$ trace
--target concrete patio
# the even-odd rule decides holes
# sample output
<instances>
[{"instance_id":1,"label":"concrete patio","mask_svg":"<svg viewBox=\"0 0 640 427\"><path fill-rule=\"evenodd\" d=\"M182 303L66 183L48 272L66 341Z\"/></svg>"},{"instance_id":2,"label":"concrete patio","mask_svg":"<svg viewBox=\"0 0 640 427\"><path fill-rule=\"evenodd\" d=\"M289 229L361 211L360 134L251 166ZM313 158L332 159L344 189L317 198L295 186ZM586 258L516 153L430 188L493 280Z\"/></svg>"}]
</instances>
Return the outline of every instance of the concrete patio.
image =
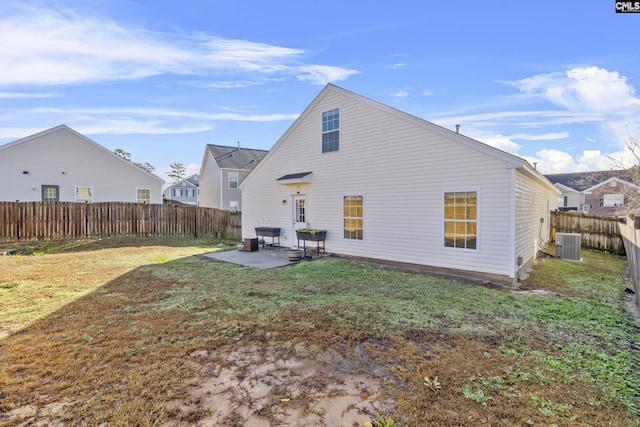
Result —
<instances>
[{"instance_id":1,"label":"concrete patio","mask_svg":"<svg viewBox=\"0 0 640 427\"><path fill-rule=\"evenodd\" d=\"M261 248L257 251L249 252L236 250L224 251L204 254L204 256L221 261L247 266L264 269L276 268L295 264L299 262L321 258L317 256L310 257L301 261L289 261L287 253L287 248Z\"/></svg>"}]
</instances>

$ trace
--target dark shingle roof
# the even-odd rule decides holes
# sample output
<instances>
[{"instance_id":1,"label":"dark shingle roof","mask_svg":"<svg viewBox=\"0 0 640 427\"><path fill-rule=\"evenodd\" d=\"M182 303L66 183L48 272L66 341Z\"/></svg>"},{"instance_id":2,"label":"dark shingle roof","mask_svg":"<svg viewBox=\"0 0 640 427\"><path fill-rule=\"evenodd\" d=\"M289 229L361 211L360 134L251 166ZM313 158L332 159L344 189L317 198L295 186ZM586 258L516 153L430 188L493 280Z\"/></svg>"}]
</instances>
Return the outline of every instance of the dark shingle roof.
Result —
<instances>
[{"instance_id":1,"label":"dark shingle roof","mask_svg":"<svg viewBox=\"0 0 640 427\"><path fill-rule=\"evenodd\" d=\"M219 167L225 169L252 170L263 157L267 154L268 150L251 149L208 144L207 146L211 152Z\"/></svg>"},{"instance_id":2,"label":"dark shingle roof","mask_svg":"<svg viewBox=\"0 0 640 427\"><path fill-rule=\"evenodd\" d=\"M614 177L633 183L636 181L633 176L633 173L628 170L611 170L607 171L580 172L576 173L550 174L545 176L550 182L554 184L558 183L566 186L578 191L583 191L608 179Z\"/></svg>"}]
</instances>

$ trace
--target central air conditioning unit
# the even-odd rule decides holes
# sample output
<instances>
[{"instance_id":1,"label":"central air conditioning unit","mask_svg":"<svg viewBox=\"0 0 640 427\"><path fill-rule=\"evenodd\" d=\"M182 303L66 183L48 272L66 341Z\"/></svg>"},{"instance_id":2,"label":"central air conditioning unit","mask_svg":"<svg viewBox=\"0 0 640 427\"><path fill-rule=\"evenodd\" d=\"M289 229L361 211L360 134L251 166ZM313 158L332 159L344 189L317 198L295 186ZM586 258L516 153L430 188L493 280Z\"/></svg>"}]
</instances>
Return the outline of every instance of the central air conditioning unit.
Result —
<instances>
[{"instance_id":1,"label":"central air conditioning unit","mask_svg":"<svg viewBox=\"0 0 640 427\"><path fill-rule=\"evenodd\" d=\"M556 256L563 260L580 261L582 260L580 256L581 246L581 234L577 233L556 233Z\"/></svg>"}]
</instances>

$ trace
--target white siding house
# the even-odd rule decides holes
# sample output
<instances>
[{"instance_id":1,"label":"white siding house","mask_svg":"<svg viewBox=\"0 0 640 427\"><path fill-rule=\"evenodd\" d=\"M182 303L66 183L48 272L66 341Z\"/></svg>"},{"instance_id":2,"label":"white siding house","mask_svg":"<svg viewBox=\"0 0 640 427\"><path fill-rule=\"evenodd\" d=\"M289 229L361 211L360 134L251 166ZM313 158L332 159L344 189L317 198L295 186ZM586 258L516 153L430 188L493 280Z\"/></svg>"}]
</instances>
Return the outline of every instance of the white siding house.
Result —
<instances>
[{"instance_id":1,"label":"white siding house","mask_svg":"<svg viewBox=\"0 0 640 427\"><path fill-rule=\"evenodd\" d=\"M112 201L131 202L162 203L163 180L117 155L65 125L61 125L28 137L0 146L0 180L3 184L0 188L0 201L24 201L108 202Z\"/></svg>"},{"instance_id":2,"label":"white siding house","mask_svg":"<svg viewBox=\"0 0 640 427\"><path fill-rule=\"evenodd\" d=\"M509 283L514 283L534 260L538 249L544 246L549 235L549 211L557 208L558 190L524 160L459 134L333 85L327 85L241 184L243 205L243 237L255 237L254 227L280 227L282 245L296 246L295 229L304 228L327 230L326 250L335 254L419 265L436 270Z\"/></svg>"},{"instance_id":3,"label":"white siding house","mask_svg":"<svg viewBox=\"0 0 640 427\"><path fill-rule=\"evenodd\" d=\"M199 206L199 176L195 174L173 183L163 190L163 200L171 200L185 204Z\"/></svg>"}]
</instances>

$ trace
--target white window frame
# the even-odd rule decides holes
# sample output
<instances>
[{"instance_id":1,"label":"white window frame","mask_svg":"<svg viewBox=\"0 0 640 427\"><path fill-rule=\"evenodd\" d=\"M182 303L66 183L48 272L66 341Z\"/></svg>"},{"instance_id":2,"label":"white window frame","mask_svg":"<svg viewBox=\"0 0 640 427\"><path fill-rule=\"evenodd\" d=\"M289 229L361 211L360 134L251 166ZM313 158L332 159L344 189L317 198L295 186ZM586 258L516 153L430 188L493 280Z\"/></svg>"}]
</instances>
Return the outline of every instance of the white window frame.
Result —
<instances>
[{"instance_id":1,"label":"white window frame","mask_svg":"<svg viewBox=\"0 0 640 427\"><path fill-rule=\"evenodd\" d=\"M230 210L233 212L238 212L239 210L239 201L230 201L229 207L230 205Z\"/></svg>"},{"instance_id":2,"label":"white window frame","mask_svg":"<svg viewBox=\"0 0 640 427\"><path fill-rule=\"evenodd\" d=\"M446 191L442 193L442 202L443 226L442 230L443 232L442 245L447 250L452 250L470 252L475 252L479 251L480 245L480 222L479 218L480 206L480 193L478 190L468 189L456 190ZM446 200L447 194L454 194L454 198L457 193L475 193L475 219L465 218L446 218ZM451 246L447 244L447 223L457 224L464 223L475 223L475 247L466 247L458 246ZM465 200L465 213L467 206ZM454 240L455 238L455 231L454 229Z\"/></svg>"},{"instance_id":3,"label":"white window frame","mask_svg":"<svg viewBox=\"0 0 640 427\"><path fill-rule=\"evenodd\" d=\"M89 186L76 186L75 189L75 201L78 202L89 202L89 203L93 202L93 188ZM79 198L78 195L78 191L82 189L87 189L89 193L89 198Z\"/></svg>"},{"instance_id":4,"label":"white window frame","mask_svg":"<svg viewBox=\"0 0 640 427\"><path fill-rule=\"evenodd\" d=\"M341 113L340 108L334 108L322 112L321 120L322 130L322 153L327 153L336 152L340 151L340 127ZM336 148L333 147L333 142L325 143L325 136L333 135L335 134L337 138ZM325 120L325 116L331 113L337 114L337 119ZM329 149L327 147L333 148Z\"/></svg>"},{"instance_id":5,"label":"white window frame","mask_svg":"<svg viewBox=\"0 0 640 427\"><path fill-rule=\"evenodd\" d=\"M239 176L238 172L229 172L228 175L228 188L231 189L238 189L239 185ZM232 187L232 182L235 182L235 187ZM232 179L233 176L236 179Z\"/></svg>"},{"instance_id":6,"label":"white window frame","mask_svg":"<svg viewBox=\"0 0 640 427\"><path fill-rule=\"evenodd\" d=\"M342 199L342 208L343 210L342 214L343 218L343 239L350 241L364 241L365 237L364 228L365 230L365 198L364 194L343 194ZM360 198L362 211L360 216L357 215L357 211L355 216L351 215L347 215L347 206L345 206L346 200L349 197L353 197ZM348 233L356 233L356 237L351 237L347 236L346 222L352 220L358 220L362 221L361 236L357 238L357 231L351 232Z\"/></svg>"},{"instance_id":7,"label":"white window frame","mask_svg":"<svg viewBox=\"0 0 640 427\"><path fill-rule=\"evenodd\" d=\"M136 202L139 203L150 203L151 201L151 190L148 188L137 188L136 191ZM140 194L143 190L144 191L148 192L148 198L142 198L141 199Z\"/></svg>"}]
</instances>

